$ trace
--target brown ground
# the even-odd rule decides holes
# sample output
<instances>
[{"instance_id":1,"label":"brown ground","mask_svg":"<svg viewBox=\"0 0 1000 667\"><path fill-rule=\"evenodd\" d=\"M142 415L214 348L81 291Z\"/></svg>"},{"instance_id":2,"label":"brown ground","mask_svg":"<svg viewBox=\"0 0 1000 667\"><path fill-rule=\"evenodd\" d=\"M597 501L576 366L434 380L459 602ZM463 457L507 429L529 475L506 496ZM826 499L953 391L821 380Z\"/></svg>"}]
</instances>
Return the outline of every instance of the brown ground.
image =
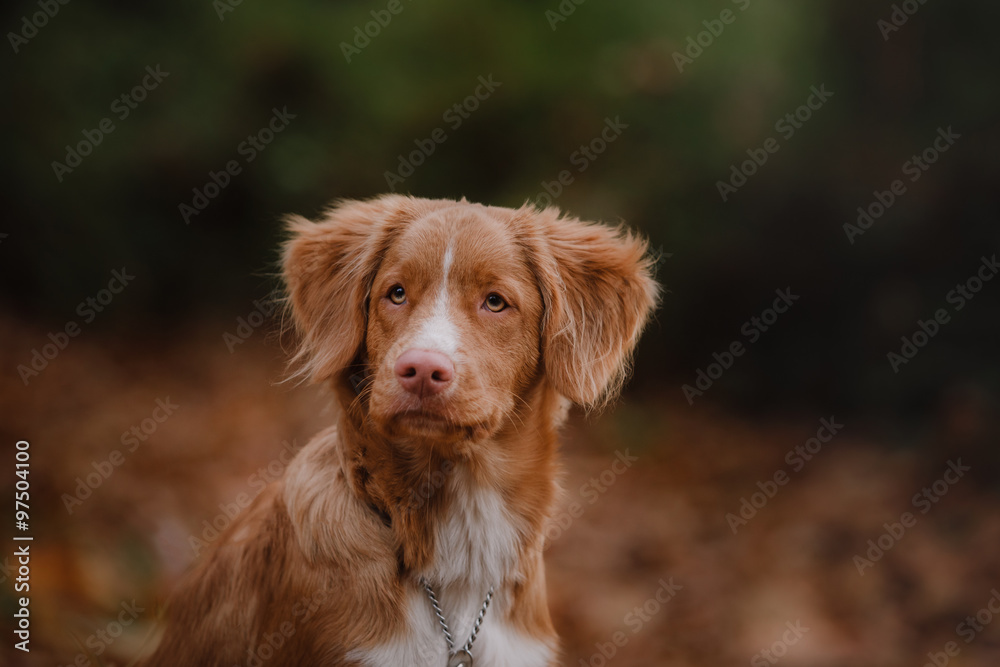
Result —
<instances>
[{"instance_id":1,"label":"brown ground","mask_svg":"<svg viewBox=\"0 0 1000 667\"><path fill-rule=\"evenodd\" d=\"M1000 665L1000 618L985 610L981 633L959 623L983 609L1000 588L1000 501L996 493L996 436L972 401L943 408L934 432L866 437L874 428L848 423L799 473L783 461L786 452L814 435L822 415L765 424L742 421L674 401L622 403L597 418L574 417L564 434L566 509L547 555L551 604L568 665L772 665L760 652L780 641L788 623L809 629L787 647L778 644L773 660L783 665L922 665L953 641L959 652L948 664L964 667ZM46 340L47 330L0 323L4 376L1 381L3 457L12 463L14 440L31 440L32 653L14 652L8 630L0 650L0 665L88 665L83 649L91 650L92 664L127 664L144 643L165 593L194 557L188 537L220 514L219 506L257 492L253 472L273 461L285 440L300 445L331 420L322 397L311 389L276 386L285 354L259 331L230 354L221 338L227 324L199 326L184 338L108 339L85 330L26 388L13 370ZM735 535L725 517L781 469L791 480ZM70 516L61 499L116 448L124 452L121 465ZM861 576L853 559L907 510L917 522ZM157 399L168 398L180 407L130 454L119 440L122 433L151 415ZM923 515L910 498L937 480L958 457L971 468ZM133 599L143 610L126 632L107 645L98 634ZM14 609L9 572L0 571L0 628L6 628ZM617 451L636 458L620 475L611 472ZM13 498L12 474L0 477L0 498ZM0 529L2 544L11 545L9 518ZM588 479L614 482L599 492ZM909 449L893 445L905 438L921 446ZM0 563L14 548L3 546Z\"/></svg>"}]
</instances>

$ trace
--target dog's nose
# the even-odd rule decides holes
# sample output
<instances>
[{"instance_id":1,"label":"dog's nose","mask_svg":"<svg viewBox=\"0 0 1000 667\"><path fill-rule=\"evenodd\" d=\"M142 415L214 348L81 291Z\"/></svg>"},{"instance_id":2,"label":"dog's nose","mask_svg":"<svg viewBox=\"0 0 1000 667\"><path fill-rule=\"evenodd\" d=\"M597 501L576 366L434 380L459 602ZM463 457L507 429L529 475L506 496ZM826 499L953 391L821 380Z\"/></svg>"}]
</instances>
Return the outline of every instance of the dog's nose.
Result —
<instances>
[{"instance_id":1,"label":"dog's nose","mask_svg":"<svg viewBox=\"0 0 1000 667\"><path fill-rule=\"evenodd\" d=\"M454 375L454 366L448 357L441 353L429 350L411 349L406 351L398 358L394 368L397 379L403 388L407 391L422 397L428 396L442 392L450 385Z\"/></svg>"}]
</instances>

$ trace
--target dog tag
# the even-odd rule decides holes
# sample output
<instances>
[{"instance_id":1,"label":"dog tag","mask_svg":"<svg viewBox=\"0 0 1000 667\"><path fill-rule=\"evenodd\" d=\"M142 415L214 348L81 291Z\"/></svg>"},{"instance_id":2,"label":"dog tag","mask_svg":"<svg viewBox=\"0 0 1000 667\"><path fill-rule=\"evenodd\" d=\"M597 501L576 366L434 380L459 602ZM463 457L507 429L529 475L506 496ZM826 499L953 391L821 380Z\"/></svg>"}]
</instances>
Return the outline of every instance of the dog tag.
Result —
<instances>
[{"instance_id":1,"label":"dog tag","mask_svg":"<svg viewBox=\"0 0 1000 667\"><path fill-rule=\"evenodd\" d=\"M447 664L447 667L473 667L473 659L471 653L464 649L462 649L452 655Z\"/></svg>"}]
</instances>

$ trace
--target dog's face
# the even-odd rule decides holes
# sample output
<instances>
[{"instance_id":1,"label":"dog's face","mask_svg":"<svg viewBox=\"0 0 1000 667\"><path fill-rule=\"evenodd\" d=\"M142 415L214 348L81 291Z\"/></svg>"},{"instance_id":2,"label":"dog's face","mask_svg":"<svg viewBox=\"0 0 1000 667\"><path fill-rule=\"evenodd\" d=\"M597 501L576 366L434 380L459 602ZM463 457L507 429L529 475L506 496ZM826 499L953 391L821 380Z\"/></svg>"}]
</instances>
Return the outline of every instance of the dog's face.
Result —
<instances>
[{"instance_id":1,"label":"dog's face","mask_svg":"<svg viewBox=\"0 0 1000 667\"><path fill-rule=\"evenodd\" d=\"M371 376L370 417L386 434L471 439L493 432L516 408L517 397L537 378L542 302L541 292L523 250L517 246L513 230L478 207L461 205L434 212L411 222L391 244L376 273L369 296L366 347Z\"/></svg>"},{"instance_id":2,"label":"dog's face","mask_svg":"<svg viewBox=\"0 0 1000 667\"><path fill-rule=\"evenodd\" d=\"M389 438L424 439L437 443L477 440L518 419L526 391L544 381L575 402L593 405L617 389L628 357L656 299L644 242L610 228L559 217L557 210L505 209L460 202L388 196L368 202L348 202L330 211L326 218L314 224L296 217L290 221L294 236L286 248L284 267L293 316L303 337L298 359L316 380L333 380L345 407L362 407L372 425ZM354 396L359 374L364 375L362 396Z\"/></svg>"}]
</instances>

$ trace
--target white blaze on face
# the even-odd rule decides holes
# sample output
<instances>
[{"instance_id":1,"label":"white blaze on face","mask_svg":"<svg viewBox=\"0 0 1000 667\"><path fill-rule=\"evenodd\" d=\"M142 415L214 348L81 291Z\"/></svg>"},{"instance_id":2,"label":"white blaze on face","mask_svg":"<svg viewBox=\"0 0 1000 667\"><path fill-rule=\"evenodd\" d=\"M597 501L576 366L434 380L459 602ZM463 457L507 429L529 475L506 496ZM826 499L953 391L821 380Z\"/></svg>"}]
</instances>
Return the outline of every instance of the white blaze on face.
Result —
<instances>
[{"instance_id":1,"label":"white blaze on face","mask_svg":"<svg viewBox=\"0 0 1000 667\"><path fill-rule=\"evenodd\" d=\"M449 245L444 254L442 261L442 277L428 316L422 320L416 333L410 342L409 348L424 349L440 352L452 358L458 349L458 331L451 317L448 293L448 282L450 269L453 262L453 248Z\"/></svg>"}]
</instances>

